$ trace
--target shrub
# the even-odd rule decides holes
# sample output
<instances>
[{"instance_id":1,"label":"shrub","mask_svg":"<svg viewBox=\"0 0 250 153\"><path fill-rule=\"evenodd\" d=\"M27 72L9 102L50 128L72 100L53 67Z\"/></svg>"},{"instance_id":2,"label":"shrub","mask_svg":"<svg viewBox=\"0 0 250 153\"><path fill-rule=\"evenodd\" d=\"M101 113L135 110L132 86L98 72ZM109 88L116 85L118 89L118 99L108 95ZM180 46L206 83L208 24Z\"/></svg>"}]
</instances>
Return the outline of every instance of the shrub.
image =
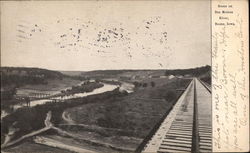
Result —
<instances>
[{"instance_id":1,"label":"shrub","mask_svg":"<svg viewBox=\"0 0 250 153\"><path fill-rule=\"evenodd\" d=\"M176 93L172 90L171 90L167 91L167 92L164 97L165 100L169 102L171 102L171 101L176 99L177 97Z\"/></svg>"},{"instance_id":2,"label":"shrub","mask_svg":"<svg viewBox=\"0 0 250 153\"><path fill-rule=\"evenodd\" d=\"M151 84L152 87L155 87L155 82L152 81Z\"/></svg>"}]
</instances>

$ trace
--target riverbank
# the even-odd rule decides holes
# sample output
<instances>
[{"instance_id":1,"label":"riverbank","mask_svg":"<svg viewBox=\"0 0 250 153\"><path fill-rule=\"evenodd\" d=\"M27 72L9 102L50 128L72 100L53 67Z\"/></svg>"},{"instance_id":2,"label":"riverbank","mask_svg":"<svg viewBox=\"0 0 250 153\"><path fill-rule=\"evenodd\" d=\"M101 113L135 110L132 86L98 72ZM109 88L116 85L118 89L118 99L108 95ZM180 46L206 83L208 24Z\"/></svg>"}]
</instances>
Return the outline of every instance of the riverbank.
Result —
<instances>
[{"instance_id":1,"label":"riverbank","mask_svg":"<svg viewBox=\"0 0 250 153\"><path fill-rule=\"evenodd\" d=\"M107 147L108 152L130 152L136 149L149 132L159 120L175 103L177 99L182 93L190 82L190 79L170 79L172 80L161 78L163 79L153 79L143 80L140 84L148 84L148 86L137 87L134 92L126 96L118 97L94 103L90 103L66 109L62 117L64 120L57 126L60 128L72 134L80 135L78 139L77 137L71 138L67 138L72 144L81 142L84 146L86 143L81 139L86 139L89 141L99 142L99 145L106 144L113 147ZM154 86L149 85L152 81L156 82ZM104 150L100 146L98 150ZM94 147L98 148L97 143Z\"/></svg>"},{"instance_id":2,"label":"riverbank","mask_svg":"<svg viewBox=\"0 0 250 153\"><path fill-rule=\"evenodd\" d=\"M60 92L62 93L54 95L44 98L40 98L33 100L32 99L29 103L29 107L33 107L37 105L41 105L46 103L48 102L59 101L61 102L68 99L83 97L90 95L97 94L108 91L111 91L118 87L118 86L106 84L101 83L93 81L85 81L87 82L82 82L70 88L63 90L65 92ZM27 103L23 101L20 101L20 102L11 106L11 108L6 108L1 110L1 119L14 112L18 109L27 106Z\"/></svg>"},{"instance_id":3,"label":"riverbank","mask_svg":"<svg viewBox=\"0 0 250 153\"><path fill-rule=\"evenodd\" d=\"M39 84L29 85L25 85L17 89L17 95L29 96L33 96L36 94L44 94L53 95L61 93L62 90L66 90L71 88L73 86L79 85L83 82L79 80L75 80L70 78L64 78L62 79L49 79L47 82L47 84Z\"/></svg>"},{"instance_id":4,"label":"riverbank","mask_svg":"<svg viewBox=\"0 0 250 153\"><path fill-rule=\"evenodd\" d=\"M7 116L2 119L2 127L1 138L1 142L4 142L4 135L8 133L8 127L12 125L15 121L16 123L14 127L19 129L20 130L16 132L15 137L12 138L15 139L27 133L31 130L36 130L42 127L43 125L43 121L45 118L46 114L50 109L53 115L52 119L51 119L54 124L59 123L61 120L61 116L64 110L64 109L77 106L82 104L91 103L92 103L105 99L123 95L124 94L120 93L118 89L115 89L115 90L102 93L98 94L99 93L92 95L90 94L85 97L81 98L76 98L65 100L63 101L65 102L48 102L42 105L36 105L32 107L25 107L17 109L16 112ZM98 90L100 92L104 90Z\"/></svg>"},{"instance_id":5,"label":"riverbank","mask_svg":"<svg viewBox=\"0 0 250 153\"><path fill-rule=\"evenodd\" d=\"M51 122L55 125L55 127L69 134L70 137L57 133L52 133L44 137L50 142L50 140L64 142L69 146L78 144L86 146L95 150L106 150L106 152L115 151L130 152L136 149L151 129L167 110L171 109L177 98L182 92L190 81L187 79L172 79L161 78L157 79L151 79L143 80L140 84L147 84L147 86L141 86L136 88L129 94L120 89L121 88L129 90L134 85L126 84L122 86L104 85L105 88L101 87L94 90L90 93L86 93L74 94L75 97L69 97L57 102L48 102L37 104L33 103L34 106L19 109L13 114L3 119L4 125L11 125L15 122L15 128L20 129L11 140L17 139L33 130L37 130L44 126L43 120L44 121L46 114L49 110L52 112ZM8 131L6 127L2 130L6 134ZM108 87L113 91L104 92ZM1 135L3 141L5 136ZM86 97L77 97L83 95ZM153 80L154 85L151 84Z\"/></svg>"}]
</instances>

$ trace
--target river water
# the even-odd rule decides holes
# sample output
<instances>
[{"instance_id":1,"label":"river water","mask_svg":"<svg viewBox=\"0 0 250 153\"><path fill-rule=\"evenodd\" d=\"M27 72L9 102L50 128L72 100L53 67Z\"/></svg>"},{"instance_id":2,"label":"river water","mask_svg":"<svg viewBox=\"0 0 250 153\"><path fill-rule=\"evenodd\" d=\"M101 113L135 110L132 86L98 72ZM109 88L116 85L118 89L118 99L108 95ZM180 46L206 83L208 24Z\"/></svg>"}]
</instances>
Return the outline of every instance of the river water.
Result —
<instances>
[{"instance_id":1,"label":"river water","mask_svg":"<svg viewBox=\"0 0 250 153\"><path fill-rule=\"evenodd\" d=\"M41 105L46 103L48 102L52 102L54 99L63 101L64 100L75 98L79 98L102 93L106 92L111 91L119 87L120 91L127 91L129 93L133 92L134 85L130 83L122 82L123 83L119 86L120 85L115 85L103 83L104 86L103 86L99 88L95 89L91 92L78 93L70 95L61 96L53 97L52 99L48 99L34 100L30 102L30 107L33 107L37 105ZM14 110L15 110L22 107L26 106L26 104L18 104L13 106ZM9 114L6 111L2 110L1 110L1 119Z\"/></svg>"},{"instance_id":2,"label":"river water","mask_svg":"<svg viewBox=\"0 0 250 153\"><path fill-rule=\"evenodd\" d=\"M30 107L33 107L37 105L41 105L46 103L48 102L52 102L54 100L61 100L63 103L63 100L71 99L76 98L86 97L86 96L98 94L103 93L109 91L111 91L119 87L120 86L115 85L105 84L103 84L104 86L95 89L91 92L78 93L70 95L60 96L54 97L50 99L48 99L34 100L30 102ZM15 109L25 106L25 104L21 104L23 105L18 105L14 106L14 110Z\"/></svg>"}]
</instances>

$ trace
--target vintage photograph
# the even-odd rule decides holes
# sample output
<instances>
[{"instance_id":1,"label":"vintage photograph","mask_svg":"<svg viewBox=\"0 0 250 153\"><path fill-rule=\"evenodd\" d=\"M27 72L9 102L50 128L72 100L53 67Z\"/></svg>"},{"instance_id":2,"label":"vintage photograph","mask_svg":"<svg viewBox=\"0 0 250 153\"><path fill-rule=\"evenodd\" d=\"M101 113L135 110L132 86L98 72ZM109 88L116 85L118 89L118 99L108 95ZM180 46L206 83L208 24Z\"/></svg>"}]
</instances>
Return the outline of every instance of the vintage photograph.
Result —
<instances>
[{"instance_id":1,"label":"vintage photograph","mask_svg":"<svg viewBox=\"0 0 250 153\"><path fill-rule=\"evenodd\" d=\"M211 2L207 0L188 1L184 0L176 1L167 1L25 1L1 1L1 128L1 152L6 153L113 153L146 153L189 152L212 152L212 106L211 83Z\"/></svg>"}]
</instances>

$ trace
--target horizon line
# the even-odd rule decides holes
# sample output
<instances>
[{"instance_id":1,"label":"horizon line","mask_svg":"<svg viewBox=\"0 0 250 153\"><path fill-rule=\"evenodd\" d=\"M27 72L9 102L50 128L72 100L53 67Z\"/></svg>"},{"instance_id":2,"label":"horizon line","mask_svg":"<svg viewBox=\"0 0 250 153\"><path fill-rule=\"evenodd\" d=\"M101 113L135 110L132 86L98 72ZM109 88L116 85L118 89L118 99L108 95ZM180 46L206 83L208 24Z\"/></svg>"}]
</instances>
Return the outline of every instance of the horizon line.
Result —
<instances>
[{"instance_id":1,"label":"horizon line","mask_svg":"<svg viewBox=\"0 0 250 153\"><path fill-rule=\"evenodd\" d=\"M136 68L126 69L128 68L122 69L102 69L86 70L64 70L52 69L39 67L25 66L0 66L0 68L6 67L13 68L31 68L44 69L54 71L71 71L75 72L79 71L82 72L97 71L106 71L111 70L115 71L124 70L179 70L192 69L196 68L210 66L211 68L211 65L207 64L205 65L200 66L185 68L174 68L176 69L170 68L171 69L166 68L162 68L154 69L156 68L149 69L151 68L147 69L141 69L143 68L134 69Z\"/></svg>"}]
</instances>

